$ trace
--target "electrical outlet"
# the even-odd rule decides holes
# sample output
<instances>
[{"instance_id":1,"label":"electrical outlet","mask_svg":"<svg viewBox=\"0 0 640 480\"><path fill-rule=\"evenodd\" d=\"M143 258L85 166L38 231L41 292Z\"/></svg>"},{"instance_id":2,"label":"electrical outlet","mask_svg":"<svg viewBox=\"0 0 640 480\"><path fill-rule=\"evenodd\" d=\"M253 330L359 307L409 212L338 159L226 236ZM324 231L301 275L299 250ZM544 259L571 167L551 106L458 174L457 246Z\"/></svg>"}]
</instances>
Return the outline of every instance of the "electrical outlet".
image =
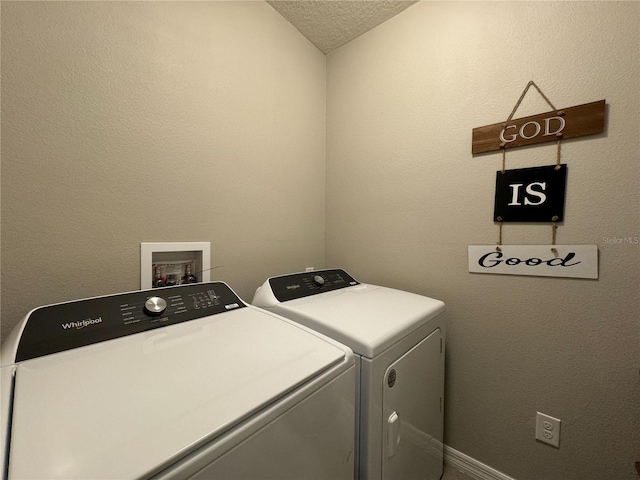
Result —
<instances>
[{"instance_id":1,"label":"electrical outlet","mask_svg":"<svg viewBox=\"0 0 640 480\"><path fill-rule=\"evenodd\" d=\"M536 439L553 446L559 448L561 420L539 412L537 412L536 419Z\"/></svg>"},{"instance_id":2,"label":"electrical outlet","mask_svg":"<svg viewBox=\"0 0 640 480\"><path fill-rule=\"evenodd\" d=\"M314 267L306 267L305 270L305 272L310 272L314 271Z\"/></svg>"}]
</instances>

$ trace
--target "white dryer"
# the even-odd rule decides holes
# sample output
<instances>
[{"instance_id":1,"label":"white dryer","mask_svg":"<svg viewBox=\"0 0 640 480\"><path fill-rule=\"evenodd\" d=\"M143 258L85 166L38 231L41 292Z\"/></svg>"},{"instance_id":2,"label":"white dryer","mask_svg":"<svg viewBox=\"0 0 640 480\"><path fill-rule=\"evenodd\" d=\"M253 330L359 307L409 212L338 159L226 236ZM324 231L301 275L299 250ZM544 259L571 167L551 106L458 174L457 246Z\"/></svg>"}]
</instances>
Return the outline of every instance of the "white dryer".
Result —
<instances>
[{"instance_id":1,"label":"white dryer","mask_svg":"<svg viewBox=\"0 0 640 480\"><path fill-rule=\"evenodd\" d=\"M343 270L333 269L270 278L257 290L252 303L293 320L331 337L352 348L356 356L357 369L356 394L358 399L357 464L359 478L371 480L409 479L438 480L443 472L443 424L445 305L441 301L399 290L360 283Z\"/></svg>"},{"instance_id":2,"label":"white dryer","mask_svg":"<svg viewBox=\"0 0 640 480\"><path fill-rule=\"evenodd\" d=\"M210 282L107 296L42 307L31 311L10 335L2 350L2 467L0 474L5 479L174 479L272 479L331 478L352 479L354 470L354 359L351 350L298 324L246 304L223 282Z\"/></svg>"}]
</instances>

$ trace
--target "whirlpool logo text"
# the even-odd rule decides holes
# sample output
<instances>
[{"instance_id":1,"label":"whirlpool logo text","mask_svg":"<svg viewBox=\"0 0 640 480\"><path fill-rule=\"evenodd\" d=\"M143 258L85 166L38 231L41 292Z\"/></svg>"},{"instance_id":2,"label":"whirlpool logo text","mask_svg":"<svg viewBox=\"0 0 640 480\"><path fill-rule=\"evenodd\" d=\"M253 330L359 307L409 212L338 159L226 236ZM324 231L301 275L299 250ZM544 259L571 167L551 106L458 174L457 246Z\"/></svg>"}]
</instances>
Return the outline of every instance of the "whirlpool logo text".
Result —
<instances>
[{"instance_id":1,"label":"whirlpool logo text","mask_svg":"<svg viewBox=\"0 0 640 480\"><path fill-rule=\"evenodd\" d=\"M96 317L98 318L91 319L91 318L75 322L63 323L61 325L64 330L71 329L81 329L87 326L102 323L102 317Z\"/></svg>"}]
</instances>

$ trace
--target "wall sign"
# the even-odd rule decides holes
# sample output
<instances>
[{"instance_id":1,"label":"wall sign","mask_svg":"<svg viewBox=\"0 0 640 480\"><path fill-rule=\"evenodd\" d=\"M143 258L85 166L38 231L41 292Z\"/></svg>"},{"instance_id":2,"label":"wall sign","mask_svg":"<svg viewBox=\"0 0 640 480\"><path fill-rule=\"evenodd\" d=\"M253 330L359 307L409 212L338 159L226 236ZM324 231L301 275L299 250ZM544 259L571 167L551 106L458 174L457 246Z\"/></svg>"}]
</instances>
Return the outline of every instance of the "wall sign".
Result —
<instances>
[{"instance_id":1,"label":"wall sign","mask_svg":"<svg viewBox=\"0 0 640 480\"><path fill-rule=\"evenodd\" d=\"M487 152L533 144L583 136L604 132L605 118L605 100L599 101L536 115L498 123L473 129L472 138L472 154Z\"/></svg>"},{"instance_id":2,"label":"wall sign","mask_svg":"<svg viewBox=\"0 0 640 480\"><path fill-rule=\"evenodd\" d=\"M497 245L477 245L468 247L469 272L477 273L583 278L598 279L598 253L596 245L556 245L558 222L563 222L567 173L567 165L561 163L561 140L604 132L606 107L604 100L558 110L534 82L529 81L506 121L473 129L472 140L472 154L501 150L502 154L502 169L496 173L496 190L494 208L494 221L498 223L499 232ZM512 170L506 170L506 151L511 148L540 143L556 141L556 165ZM551 245L502 245L504 222L547 222L551 224ZM545 113L517 119L512 119L532 85L553 110Z\"/></svg>"},{"instance_id":3,"label":"wall sign","mask_svg":"<svg viewBox=\"0 0 640 480\"><path fill-rule=\"evenodd\" d=\"M555 245L551 247L547 245L502 245L498 251L494 245L469 245L468 250L469 272L477 273L560 277L598 279L598 251L596 245Z\"/></svg>"},{"instance_id":4,"label":"wall sign","mask_svg":"<svg viewBox=\"0 0 640 480\"><path fill-rule=\"evenodd\" d=\"M494 221L503 222L563 222L567 166L563 165L537 167L500 171L496 172L496 187L494 213Z\"/></svg>"}]
</instances>

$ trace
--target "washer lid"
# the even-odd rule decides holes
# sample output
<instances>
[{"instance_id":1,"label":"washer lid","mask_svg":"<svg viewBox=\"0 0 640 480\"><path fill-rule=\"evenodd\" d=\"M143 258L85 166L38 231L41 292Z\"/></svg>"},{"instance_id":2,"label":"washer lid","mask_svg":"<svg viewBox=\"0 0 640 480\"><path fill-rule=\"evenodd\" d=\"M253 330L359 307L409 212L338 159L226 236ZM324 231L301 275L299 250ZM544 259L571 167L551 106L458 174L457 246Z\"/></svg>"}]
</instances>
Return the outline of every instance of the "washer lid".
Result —
<instances>
[{"instance_id":1,"label":"washer lid","mask_svg":"<svg viewBox=\"0 0 640 480\"><path fill-rule=\"evenodd\" d=\"M373 358L421 326L445 311L445 304L438 300L404 291L364 284L358 285L283 302L277 302L270 310L292 319L332 338L348 346L356 353L369 358ZM255 305L262 305L254 299Z\"/></svg>"},{"instance_id":2,"label":"washer lid","mask_svg":"<svg viewBox=\"0 0 640 480\"><path fill-rule=\"evenodd\" d=\"M253 307L249 307L21 362L17 366L10 445L9 478L59 478L64 479L135 478L153 474L197 448L345 358L345 352L327 341L287 321Z\"/></svg>"}]
</instances>

